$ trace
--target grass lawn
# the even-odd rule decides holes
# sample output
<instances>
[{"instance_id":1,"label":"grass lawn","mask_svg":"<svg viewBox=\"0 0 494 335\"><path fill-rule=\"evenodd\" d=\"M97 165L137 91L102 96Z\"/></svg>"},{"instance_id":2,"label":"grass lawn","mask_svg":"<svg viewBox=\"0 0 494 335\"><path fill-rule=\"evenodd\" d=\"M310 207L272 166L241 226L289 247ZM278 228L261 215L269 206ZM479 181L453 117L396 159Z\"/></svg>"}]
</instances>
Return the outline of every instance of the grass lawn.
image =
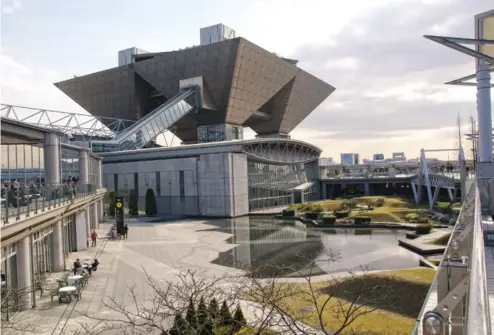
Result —
<instances>
[{"instance_id":1,"label":"grass lawn","mask_svg":"<svg viewBox=\"0 0 494 335\"><path fill-rule=\"evenodd\" d=\"M408 335L413 328L417 317L435 274L433 269L412 269L389 271L377 274L366 274L365 283L372 287L386 283L386 287L391 288L387 290L382 289L370 291L358 299L363 305L378 309L367 314L358 317L351 326L344 330L348 333L352 331L358 331L364 334ZM336 331L341 324L341 320L335 312L340 304L348 308L350 300L355 299L355 285L362 285L362 281L354 277L345 279L336 289L333 282L325 282L312 285L319 292L318 305L322 305L328 296L328 291L335 295L325 307L323 315L324 323L329 330ZM300 315L299 308L310 304L303 298L304 292L308 292L308 284L288 284L295 285L299 294L286 299L287 306L291 306L293 313ZM304 312L304 323L320 329L316 312ZM388 294L386 304L380 298L384 293ZM392 305L388 304L392 300Z\"/></svg>"},{"instance_id":2,"label":"grass lawn","mask_svg":"<svg viewBox=\"0 0 494 335\"><path fill-rule=\"evenodd\" d=\"M438 245L446 246L448 244L451 234L452 233L446 233L446 234L434 240L427 243L427 244Z\"/></svg>"}]
</instances>

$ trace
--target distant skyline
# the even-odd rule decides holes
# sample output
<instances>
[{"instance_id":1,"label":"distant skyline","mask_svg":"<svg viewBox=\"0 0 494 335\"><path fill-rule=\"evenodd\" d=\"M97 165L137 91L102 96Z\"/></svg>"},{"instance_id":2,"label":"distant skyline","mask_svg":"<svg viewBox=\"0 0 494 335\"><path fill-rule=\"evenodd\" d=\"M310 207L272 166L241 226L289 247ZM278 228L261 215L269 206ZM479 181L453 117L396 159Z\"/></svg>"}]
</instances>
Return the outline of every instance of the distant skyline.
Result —
<instances>
[{"instance_id":1,"label":"distant skyline","mask_svg":"<svg viewBox=\"0 0 494 335\"><path fill-rule=\"evenodd\" d=\"M299 66L335 86L337 90L291 133L292 137L319 146L323 151L322 156L338 160L341 152L358 152L361 158L372 158L373 153L405 152L408 158L418 158L421 149L454 148L457 144L456 117L460 115L466 132L469 128L468 118L476 115L475 88L444 86L445 82L474 72L474 59L422 38L424 34L473 37L473 15L493 8L492 0L359 0L348 2L325 0L216 1L206 3L195 0L178 2L146 1L122 0L117 3L92 0L77 2L57 0L3 0L2 4L1 59L1 103L81 113L83 109L53 86L55 82L117 66L117 51L133 46L150 51L167 51L199 44L199 28L222 22L235 30L236 34L282 56L300 60ZM245 137L253 137L253 133L246 129ZM447 159L447 153L435 157Z\"/></svg>"}]
</instances>

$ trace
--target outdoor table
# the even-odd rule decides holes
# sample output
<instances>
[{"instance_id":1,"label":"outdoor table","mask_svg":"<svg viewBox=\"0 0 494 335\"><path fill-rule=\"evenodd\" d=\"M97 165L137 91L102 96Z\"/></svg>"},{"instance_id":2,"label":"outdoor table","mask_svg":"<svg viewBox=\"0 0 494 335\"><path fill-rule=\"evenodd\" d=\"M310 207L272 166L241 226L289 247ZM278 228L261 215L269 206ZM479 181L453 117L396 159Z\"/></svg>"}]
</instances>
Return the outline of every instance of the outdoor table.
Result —
<instances>
[{"instance_id":1,"label":"outdoor table","mask_svg":"<svg viewBox=\"0 0 494 335\"><path fill-rule=\"evenodd\" d=\"M67 281L68 285L72 285L73 284L79 280L83 278L83 276L79 275L74 275L76 276L71 276L67 277Z\"/></svg>"},{"instance_id":2,"label":"outdoor table","mask_svg":"<svg viewBox=\"0 0 494 335\"><path fill-rule=\"evenodd\" d=\"M61 302L61 299L64 298L68 298L70 303L71 299L72 301L71 295L77 291L77 288L74 286L68 286L60 288L59 287L58 293L59 291L59 302Z\"/></svg>"}]
</instances>

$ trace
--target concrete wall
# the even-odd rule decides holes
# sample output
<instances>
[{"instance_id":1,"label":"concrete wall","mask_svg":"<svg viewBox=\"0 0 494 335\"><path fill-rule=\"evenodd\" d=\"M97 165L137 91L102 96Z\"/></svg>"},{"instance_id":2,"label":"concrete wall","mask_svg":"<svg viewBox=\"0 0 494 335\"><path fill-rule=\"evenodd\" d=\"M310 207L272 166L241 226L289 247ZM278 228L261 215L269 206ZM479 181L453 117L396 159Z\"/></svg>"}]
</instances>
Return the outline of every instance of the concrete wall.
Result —
<instances>
[{"instance_id":1,"label":"concrete wall","mask_svg":"<svg viewBox=\"0 0 494 335\"><path fill-rule=\"evenodd\" d=\"M120 163L108 163L103 165L104 183L109 191L115 191L115 185L114 174L118 175L118 194L123 195L135 187L135 174L137 173L137 187L139 198L139 210L145 210L145 196L147 189L152 188L156 197L158 213L165 214L231 217L248 214L248 195L247 158L245 154L231 153L219 153L217 154L206 154L195 157L140 161ZM159 181L156 173L159 172Z\"/></svg>"}]
</instances>

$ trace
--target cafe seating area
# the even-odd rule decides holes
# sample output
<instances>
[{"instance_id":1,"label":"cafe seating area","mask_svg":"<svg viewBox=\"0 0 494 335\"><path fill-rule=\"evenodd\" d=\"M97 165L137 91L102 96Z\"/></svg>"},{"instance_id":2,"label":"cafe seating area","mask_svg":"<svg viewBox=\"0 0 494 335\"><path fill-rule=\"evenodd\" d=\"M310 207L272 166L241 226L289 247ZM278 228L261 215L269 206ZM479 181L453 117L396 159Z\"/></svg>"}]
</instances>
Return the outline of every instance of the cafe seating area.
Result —
<instances>
[{"instance_id":1,"label":"cafe seating area","mask_svg":"<svg viewBox=\"0 0 494 335\"><path fill-rule=\"evenodd\" d=\"M64 302L69 303L74 299L79 300L82 298L82 292L83 288L87 285L92 272L96 270L97 267L93 268L91 266L91 260L87 259L87 260L82 261L82 267L77 269L74 276L73 270L64 274L60 278L56 279L58 286L51 290L51 303L56 297L60 303Z\"/></svg>"}]
</instances>

